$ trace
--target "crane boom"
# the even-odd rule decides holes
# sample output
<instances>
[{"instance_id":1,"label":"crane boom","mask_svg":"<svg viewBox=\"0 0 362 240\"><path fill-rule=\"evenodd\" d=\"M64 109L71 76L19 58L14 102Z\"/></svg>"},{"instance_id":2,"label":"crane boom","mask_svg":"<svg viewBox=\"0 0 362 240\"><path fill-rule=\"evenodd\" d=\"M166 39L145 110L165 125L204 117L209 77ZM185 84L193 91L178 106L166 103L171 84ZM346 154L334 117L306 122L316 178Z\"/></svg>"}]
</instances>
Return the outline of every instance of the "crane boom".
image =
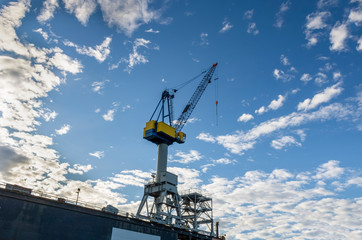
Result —
<instances>
[{"instance_id":1,"label":"crane boom","mask_svg":"<svg viewBox=\"0 0 362 240\"><path fill-rule=\"evenodd\" d=\"M215 70L218 63L214 63L210 68L204 76L202 80L196 89L194 93L185 107L177 121L174 127L175 127L176 132L180 132L186 123L197 104L199 100L204 92L206 88L208 83L210 83Z\"/></svg>"}]
</instances>

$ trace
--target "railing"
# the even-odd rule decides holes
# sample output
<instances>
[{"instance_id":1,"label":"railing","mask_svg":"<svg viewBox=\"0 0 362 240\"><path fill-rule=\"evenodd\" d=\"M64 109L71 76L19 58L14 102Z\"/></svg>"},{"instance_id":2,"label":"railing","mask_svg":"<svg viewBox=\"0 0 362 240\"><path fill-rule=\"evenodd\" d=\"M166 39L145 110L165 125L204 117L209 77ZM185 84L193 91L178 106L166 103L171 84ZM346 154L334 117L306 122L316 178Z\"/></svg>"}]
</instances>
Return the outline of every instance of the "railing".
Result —
<instances>
[{"instance_id":1,"label":"railing","mask_svg":"<svg viewBox=\"0 0 362 240\"><path fill-rule=\"evenodd\" d=\"M67 198L63 196L47 193L37 190L32 190L30 194L32 196L43 198L50 200L51 200L66 204L75 205L90 209L96 210L103 211L105 206L103 206L87 202L81 201L75 199L69 198ZM119 212L115 215L125 216L126 217L133 216L133 214L129 214L128 212L122 211L121 211L117 208ZM6 185L10 183L8 183L0 182L0 188L6 189ZM16 191L12 191L15 192L21 193L22 192Z\"/></svg>"},{"instance_id":2,"label":"railing","mask_svg":"<svg viewBox=\"0 0 362 240\"><path fill-rule=\"evenodd\" d=\"M188 195L193 193L197 193L205 197L212 198L212 194L205 192L204 192L199 189L190 189L188 190L183 190L179 192L180 197L181 196L184 195Z\"/></svg>"}]
</instances>

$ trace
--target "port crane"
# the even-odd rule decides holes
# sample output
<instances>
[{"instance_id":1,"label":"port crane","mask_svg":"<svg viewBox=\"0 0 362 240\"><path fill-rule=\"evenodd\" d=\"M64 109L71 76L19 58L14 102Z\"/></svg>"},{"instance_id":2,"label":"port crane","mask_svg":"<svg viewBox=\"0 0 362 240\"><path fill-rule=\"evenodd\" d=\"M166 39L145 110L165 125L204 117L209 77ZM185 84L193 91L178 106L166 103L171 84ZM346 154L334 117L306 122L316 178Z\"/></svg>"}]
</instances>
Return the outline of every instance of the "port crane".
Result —
<instances>
[{"instance_id":1,"label":"port crane","mask_svg":"<svg viewBox=\"0 0 362 240\"><path fill-rule=\"evenodd\" d=\"M178 194L177 189L177 175L167 172L167 164L168 146L176 142L182 145L186 140L186 135L182 130L205 90L208 84L212 82L212 78L218 63L215 63L207 70L201 73L199 76L204 75L201 81L177 120L173 120L173 100L178 89L167 89L163 91L160 99L150 119L146 124L143 134L143 138L157 145L158 147L157 169L153 181L145 185L144 194L136 216L140 218L158 222L164 224L179 226L184 226L185 224L182 218L180 204L181 198ZM150 210L148 206L148 197L155 198Z\"/></svg>"}]
</instances>

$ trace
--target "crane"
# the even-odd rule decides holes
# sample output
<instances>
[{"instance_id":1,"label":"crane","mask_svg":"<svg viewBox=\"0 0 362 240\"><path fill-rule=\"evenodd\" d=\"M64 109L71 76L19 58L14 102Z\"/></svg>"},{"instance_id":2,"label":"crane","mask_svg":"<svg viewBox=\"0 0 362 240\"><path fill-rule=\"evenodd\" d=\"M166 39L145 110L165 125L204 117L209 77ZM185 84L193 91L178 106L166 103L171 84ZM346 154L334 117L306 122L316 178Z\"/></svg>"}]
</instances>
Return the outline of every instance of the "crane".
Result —
<instances>
[{"instance_id":1,"label":"crane","mask_svg":"<svg viewBox=\"0 0 362 240\"><path fill-rule=\"evenodd\" d=\"M173 103L174 95L177 91L177 89L167 89L163 91L160 99L150 119L146 124L143 137L147 140L152 142L158 145L158 158L156 178L159 181L159 173L166 171L167 165L167 158L168 146L176 142L181 144L185 142L186 138L186 134L180 130L182 130L205 90L208 84L211 83L212 77L218 64L219 63L214 63L207 71L203 72L205 74L177 120L173 121ZM166 122L168 119L168 125Z\"/></svg>"},{"instance_id":2,"label":"crane","mask_svg":"<svg viewBox=\"0 0 362 240\"><path fill-rule=\"evenodd\" d=\"M182 130L205 90L207 86L211 81L218 63L215 63L207 70L201 73L199 76L204 75L201 81L193 94L187 103L177 120L173 120L173 100L178 89L167 89L163 91L160 99L149 121L147 122L143 132L143 138L157 145L158 149L157 167L156 174L154 181L145 185L144 194L137 212L137 217L154 221L165 224L182 225L182 219L180 207L180 197L177 191L177 175L167 172L167 164L168 146L176 142L180 144L184 143L186 139L186 135ZM154 199L151 209L148 208L147 197L153 197ZM146 209L146 215L141 213Z\"/></svg>"}]
</instances>

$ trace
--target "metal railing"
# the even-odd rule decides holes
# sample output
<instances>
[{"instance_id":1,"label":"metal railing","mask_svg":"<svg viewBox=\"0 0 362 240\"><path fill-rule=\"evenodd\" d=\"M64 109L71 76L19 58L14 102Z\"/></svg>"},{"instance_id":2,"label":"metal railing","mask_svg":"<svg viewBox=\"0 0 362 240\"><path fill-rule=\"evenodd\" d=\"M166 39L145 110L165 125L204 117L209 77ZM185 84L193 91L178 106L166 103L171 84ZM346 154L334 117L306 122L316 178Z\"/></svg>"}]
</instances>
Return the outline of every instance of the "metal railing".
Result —
<instances>
[{"instance_id":1,"label":"metal railing","mask_svg":"<svg viewBox=\"0 0 362 240\"><path fill-rule=\"evenodd\" d=\"M193 193L197 193L205 197L207 197L212 198L212 194L208 193L204 191L202 191L199 189L190 189L186 190L181 190L179 193L180 196L185 195L189 195Z\"/></svg>"}]
</instances>

